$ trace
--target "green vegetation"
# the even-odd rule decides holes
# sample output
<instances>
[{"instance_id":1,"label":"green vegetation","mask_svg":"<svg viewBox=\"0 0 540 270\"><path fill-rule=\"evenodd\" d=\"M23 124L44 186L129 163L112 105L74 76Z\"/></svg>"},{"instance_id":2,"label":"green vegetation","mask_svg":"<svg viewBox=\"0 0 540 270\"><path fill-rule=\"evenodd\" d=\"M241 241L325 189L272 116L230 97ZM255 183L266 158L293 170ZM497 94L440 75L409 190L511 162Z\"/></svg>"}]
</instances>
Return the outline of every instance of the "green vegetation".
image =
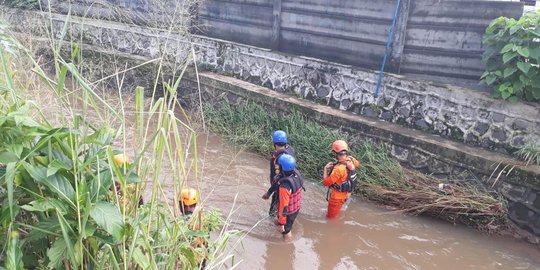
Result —
<instances>
[{"instance_id":1,"label":"green vegetation","mask_svg":"<svg viewBox=\"0 0 540 270\"><path fill-rule=\"evenodd\" d=\"M247 150L251 150L269 157L272 151L271 134L278 129L286 131L298 157L298 165L303 176L318 182L322 181L322 170L325 164L334 158L330 151L331 143L337 139L348 140L353 156L358 158L361 164L358 169L360 184L356 191L367 199L391 206L408 213L430 215L454 223L461 223L491 233L500 232L507 229L506 206L501 197L495 197L461 181L451 182L442 188L438 188L442 181L402 168L398 162L390 157L386 146L367 141L359 141L355 138L337 130L332 130L310 120L297 111L284 116L269 112L251 101L238 104L208 104L203 107L206 123L212 132L219 134L227 140Z\"/></svg>"},{"instance_id":2,"label":"green vegetation","mask_svg":"<svg viewBox=\"0 0 540 270\"><path fill-rule=\"evenodd\" d=\"M483 56L483 60L486 65L486 70L482 76L481 82L493 87L493 96L514 102L518 100L535 101L540 101L540 13L532 13L524 16L518 20L502 17L496 19L490 24L486 30L484 38L484 44L486 48Z\"/></svg>"},{"instance_id":3,"label":"green vegetation","mask_svg":"<svg viewBox=\"0 0 540 270\"><path fill-rule=\"evenodd\" d=\"M365 142L356 142L346 135L322 126L306 119L301 113L295 112L289 115L280 116L274 113L269 113L260 106L254 103L247 103L236 105L226 103L219 106L205 105L204 110L205 118L211 131L217 133L230 142L269 157L273 152L270 134L279 128L286 132L298 156L298 166L304 176L315 181L322 181L322 172L324 165L333 159L330 149L332 142L338 139L344 139L350 142L351 151L353 156L357 157L362 165L358 175L368 183L382 185L388 187L401 187L403 183L398 180L402 178L401 168L398 162L388 157L386 146Z\"/></svg>"},{"instance_id":4,"label":"green vegetation","mask_svg":"<svg viewBox=\"0 0 540 270\"><path fill-rule=\"evenodd\" d=\"M532 164L539 165L540 167L540 146L531 144L522 147L517 151L515 153L518 157L525 161L527 165Z\"/></svg>"},{"instance_id":5,"label":"green vegetation","mask_svg":"<svg viewBox=\"0 0 540 270\"><path fill-rule=\"evenodd\" d=\"M0 269L30 269L199 269L204 259L208 268L221 265L231 257L225 251L232 232L226 225L216 239L210 239L210 229L217 230L223 223L220 214L214 210L195 215L186 220L178 217L178 204L163 194L165 184L176 193L187 184L188 171L197 171L195 131L173 114L177 105L176 95L179 79L171 87L164 83L168 94L161 98L145 100L142 88L135 89L135 108L124 107L122 96L114 103L101 96L81 74L73 62L79 62L76 46L71 59L62 58L60 44L52 47L55 71L52 75L45 72L24 48L8 35L0 30L0 126ZM127 153L134 161L126 165L119 165L114 162L114 154ZM126 196L121 196L114 185L116 180ZM139 198L144 192L145 204L138 208ZM46 101L29 101L28 97L37 97ZM134 119L129 119L126 112L132 112ZM195 162L185 161L191 155ZM167 176L167 184L159 180ZM204 223L192 227L194 221ZM54 118L63 119L57 123Z\"/></svg>"},{"instance_id":6,"label":"green vegetation","mask_svg":"<svg viewBox=\"0 0 540 270\"><path fill-rule=\"evenodd\" d=\"M499 162L491 174L489 180L493 179L492 188L497 184L501 177L507 177L512 181L519 182L525 182L529 184L536 185L539 180L534 178L523 177L519 171L514 169L519 165L515 164L503 164L503 162ZM535 165L540 166L540 146L533 144L527 144L514 151L513 153L516 157L526 162L524 166Z\"/></svg>"}]
</instances>

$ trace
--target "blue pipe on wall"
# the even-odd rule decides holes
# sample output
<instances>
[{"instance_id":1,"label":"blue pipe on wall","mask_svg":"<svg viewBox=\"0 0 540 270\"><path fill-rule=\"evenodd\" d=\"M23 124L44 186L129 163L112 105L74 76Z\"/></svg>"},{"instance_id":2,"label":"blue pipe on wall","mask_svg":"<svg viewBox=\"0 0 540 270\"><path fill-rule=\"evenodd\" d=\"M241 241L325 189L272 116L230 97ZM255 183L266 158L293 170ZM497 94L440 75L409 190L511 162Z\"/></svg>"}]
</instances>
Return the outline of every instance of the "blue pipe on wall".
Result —
<instances>
[{"instance_id":1,"label":"blue pipe on wall","mask_svg":"<svg viewBox=\"0 0 540 270\"><path fill-rule=\"evenodd\" d=\"M374 93L374 97L377 98L378 96L379 90L381 86L386 62L387 60L388 52L390 48L390 46L393 40L394 31L397 19L399 13L400 5L401 0L398 0L397 3L395 10L392 24L387 42L386 46L383 60L381 68L378 77L376 88Z\"/></svg>"}]
</instances>

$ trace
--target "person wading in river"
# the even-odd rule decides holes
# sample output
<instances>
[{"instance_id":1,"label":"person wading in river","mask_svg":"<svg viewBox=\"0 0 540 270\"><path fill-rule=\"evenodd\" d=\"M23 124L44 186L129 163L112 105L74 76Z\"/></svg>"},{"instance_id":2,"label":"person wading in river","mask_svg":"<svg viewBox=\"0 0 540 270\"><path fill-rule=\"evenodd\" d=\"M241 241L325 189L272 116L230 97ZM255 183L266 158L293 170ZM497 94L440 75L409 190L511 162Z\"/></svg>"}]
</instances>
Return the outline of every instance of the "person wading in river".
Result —
<instances>
[{"instance_id":1,"label":"person wading in river","mask_svg":"<svg viewBox=\"0 0 540 270\"><path fill-rule=\"evenodd\" d=\"M266 193L261 197L265 200L272 196L269 212L269 216L274 216L277 210L276 205L277 207L278 198L277 193L278 187L276 184L276 176L280 174L280 170L277 161L281 155L286 154L290 155L296 159L295 152L293 148L288 144L288 137L286 133L281 130L276 130L272 135L272 139L274 146L274 152L270 160L270 187Z\"/></svg>"},{"instance_id":2,"label":"person wading in river","mask_svg":"<svg viewBox=\"0 0 540 270\"><path fill-rule=\"evenodd\" d=\"M323 185L329 188L327 196L328 203L327 218L331 219L338 217L341 209L346 200L348 199L355 187L357 182L357 174L355 170L359 167L359 162L353 157L348 155L349 148L346 142L342 140L336 140L332 145L332 151L336 158L336 162L330 162L325 166L323 176L324 176Z\"/></svg>"},{"instance_id":3,"label":"person wading in river","mask_svg":"<svg viewBox=\"0 0 540 270\"><path fill-rule=\"evenodd\" d=\"M219 212L214 209L210 209L210 211L206 211L201 207L197 207L199 199L199 194L197 190L192 188L184 188L177 196L178 205L184 221L188 222L188 226L190 230L195 230L202 231L208 233L216 229L219 224L220 217L216 220L216 216L221 216Z\"/></svg>"},{"instance_id":4,"label":"person wading in river","mask_svg":"<svg viewBox=\"0 0 540 270\"><path fill-rule=\"evenodd\" d=\"M122 187L121 183L117 181L114 181L114 186L111 186L110 190L115 192L119 199L119 203L125 207L131 207L131 203L135 201L133 199L135 195L136 197L137 189L134 183L129 184L125 184L125 192ZM126 172L131 164L127 155L123 154L116 154L113 158L114 163L121 169ZM139 195L137 202L137 207L141 207L144 203L142 195Z\"/></svg>"},{"instance_id":5,"label":"person wading in river","mask_svg":"<svg viewBox=\"0 0 540 270\"><path fill-rule=\"evenodd\" d=\"M181 191L178 195L177 202L178 200L179 208L181 213L184 217L185 219L189 218L191 214L195 211L198 202L199 196L198 191L192 188L186 188Z\"/></svg>"},{"instance_id":6,"label":"person wading in river","mask_svg":"<svg viewBox=\"0 0 540 270\"><path fill-rule=\"evenodd\" d=\"M274 224L277 226L278 232L282 233L284 240L290 240L292 236L291 230L294 222L300 210L302 201L302 196L304 189L303 184L303 180L299 172L296 168L296 161L294 157L288 154L283 154L278 159L278 163L281 173L276 178L276 183L279 187L278 192L277 218L274 220Z\"/></svg>"},{"instance_id":7,"label":"person wading in river","mask_svg":"<svg viewBox=\"0 0 540 270\"><path fill-rule=\"evenodd\" d=\"M197 207L199 199L199 195L198 191L192 188L184 188L177 196L178 205L182 216L181 222L187 223L187 229L204 233L208 236L211 232L217 228L217 224L211 221L209 216L217 214L215 211L208 213ZM204 269L206 266L208 254L208 243L206 237L193 235L188 238L193 248L195 258L199 269ZM184 269L186 268L180 267L178 267Z\"/></svg>"}]
</instances>

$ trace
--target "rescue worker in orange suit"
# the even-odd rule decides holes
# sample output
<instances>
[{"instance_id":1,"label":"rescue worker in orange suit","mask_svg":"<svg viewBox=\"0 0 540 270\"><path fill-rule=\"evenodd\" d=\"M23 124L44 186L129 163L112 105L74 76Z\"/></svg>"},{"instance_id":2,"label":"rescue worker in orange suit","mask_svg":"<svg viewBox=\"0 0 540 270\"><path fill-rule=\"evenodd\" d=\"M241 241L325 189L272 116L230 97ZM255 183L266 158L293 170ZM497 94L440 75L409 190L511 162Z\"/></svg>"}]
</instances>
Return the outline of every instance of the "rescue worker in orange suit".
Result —
<instances>
[{"instance_id":1,"label":"rescue worker in orange suit","mask_svg":"<svg viewBox=\"0 0 540 270\"><path fill-rule=\"evenodd\" d=\"M288 154L283 154L278 159L278 165L280 166L281 172L276 178L276 183L279 187L277 194L279 195L277 217L274 221L274 223L277 227L278 231L283 235L284 240L290 240L292 236L291 230L295 220L300 210L302 201L302 196L304 189L303 184L303 180L299 172L296 168L296 161L294 157Z\"/></svg>"},{"instance_id":2,"label":"rescue worker in orange suit","mask_svg":"<svg viewBox=\"0 0 540 270\"><path fill-rule=\"evenodd\" d=\"M115 181L114 186L111 186L110 190L114 191L120 199L119 200L120 204L124 206L124 199L127 195L128 198L126 202L131 202L131 196L134 196L136 192L136 187L134 183L130 184L126 184L126 192L123 191L122 186L119 181ZM126 154L116 154L113 158L114 163L120 168L127 172L127 167L131 165L129 158ZM139 195L138 202L138 207L142 206L144 203L142 195Z\"/></svg>"},{"instance_id":3,"label":"rescue worker in orange suit","mask_svg":"<svg viewBox=\"0 0 540 270\"><path fill-rule=\"evenodd\" d=\"M274 216L277 210L278 194L277 195L278 187L276 184L276 175L280 175L280 170L277 161L281 155L286 154L290 155L296 159L295 152L293 148L288 144L288 137L286 133L281 130L276 130L272 135L272 139L274 146L274 152L271 158L270 163L270 187L267 191L262 197L265 200L272 196L269 212L269 216Z\"/></svg>"},{"instance_id":4,"label":"rescue worker in orange suit","mask_svg":"<svg viewBox=\"0 0 540 270\"><path fill-rule=\"evenodd\" d=\"M215 228L208 227L205 215L201 209L196 209L199 198L199 194L197 190L192 188L185 188L178 194L177 199L181 213L183 217L183 222L187 223L189 230L200 231L205 233L209 233ZM197 265L199 269L204 269L206 266L207 250L208 244L205 238L200 236L194 236L190 238L192 246L198 251L193 253L196 257Z\"/></svg>"},{"instance_id":5,"label":"rescue worker in orange suit","mask_svg":"<svg viewBox=\"0 0 540 270\"><path fill-rule=\"evenodd\" d=\"M356 179L357 175L355 169L359 167L359 162L353 157L348 155L349 149L347 143L342 140L336 140L332 145L332 151L336 158L336 162L329 162L324 168L324 176L323 185L329 188L329 196L327 196L328 203L327 218L337 218L339 215L342 207L353 191L356 185Z\"/></svg>"},{"instance_id":6,"label":"rescue worker in orange suit","mask_svg":"<svg viewBox=\"0 0 540 270\"><path fill-rule=\"evenodd\" d=\"M181 214L185 217L189 217L195 210L198 202L199 196L198 191L192 188L186 188L181 190L180 194L178 194L178 196L177 201L178 201Z\"/></svg>"}]
</instances>

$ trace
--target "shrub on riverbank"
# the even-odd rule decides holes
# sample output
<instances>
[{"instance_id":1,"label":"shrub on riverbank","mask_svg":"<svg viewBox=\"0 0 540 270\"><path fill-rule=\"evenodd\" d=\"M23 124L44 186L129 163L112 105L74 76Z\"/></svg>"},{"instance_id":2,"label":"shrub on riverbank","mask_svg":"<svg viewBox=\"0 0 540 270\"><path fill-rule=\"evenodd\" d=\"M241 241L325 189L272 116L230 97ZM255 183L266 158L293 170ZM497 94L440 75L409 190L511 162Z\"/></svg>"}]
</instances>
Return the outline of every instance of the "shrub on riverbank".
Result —
<instances>
[{"instance_id":1,"label":"shrub on riverbank","mask_svg":"<svg viewBox=\"0 0 540 270\"><path fill-rule=\"evenodd\" d=\"M354 137L337 130L332 130L310 120L298 112L282 116L269 112L255 103L247 102L233 105L226 103L217 105L205 105L204 112L206 123L210 130L220 135L227 140L247 150L253 151L269 157L272 151L271 135L274 130L281 129L288 133L291 144L297 152L299 169L305 177L318 182L322 182L322 169L333 157L330 152L330 144L337 139L344 139L350 142L351 153L360 160L359 177L361 186L355 191L370 200L376 201L410 213L434 216L455 223L462 223L480 230L490 232L497 232L507 229L507 210L502 198L496 197L476 189L475 187L456 182L439 188L440 180L404 169L398 162L389 156L389 151L385 146L367 141L359 141Z\"/></svg>"},{"instance_id":2,"label":"shrub on riverbank","mask_svg":"<svg viewBox=\"0 0 540 270\"><path fill-rule=\"evenodd\" d=\"M486 70L482 76L481 82L493 87L492 94L496 97L515 102L518 100L533 101L540 101L540 12L528 14L519 19L500 17L492 21L485 31L484 41L485 49L483 56L483 60L486 65Z\"/></svg>"}]
</instances>

